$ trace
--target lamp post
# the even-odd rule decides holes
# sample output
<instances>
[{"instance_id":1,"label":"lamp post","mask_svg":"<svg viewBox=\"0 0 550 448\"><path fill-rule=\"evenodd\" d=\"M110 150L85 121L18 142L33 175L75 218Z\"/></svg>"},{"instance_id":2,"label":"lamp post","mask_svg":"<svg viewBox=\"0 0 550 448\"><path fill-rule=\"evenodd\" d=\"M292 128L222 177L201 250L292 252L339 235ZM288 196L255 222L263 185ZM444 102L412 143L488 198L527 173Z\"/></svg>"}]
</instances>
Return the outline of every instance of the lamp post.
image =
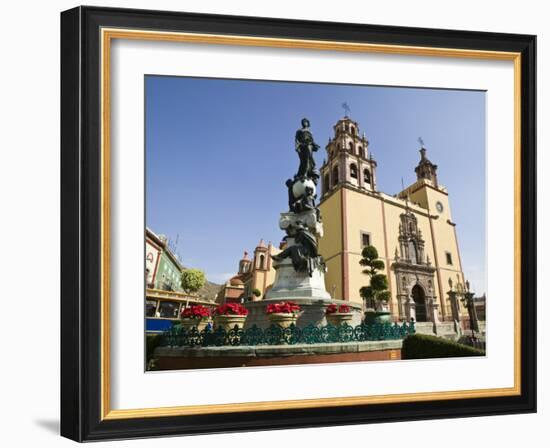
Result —
<instances>
[{"instance_id":1,"label":"lamp post","mask_svg":"<svg viewBox=\"0 0 550 448\"><path fill-rule=\"evenodd\" d=\"M470 323L470 327L472 332L472 339L474 342L477 338L475 332L478 331L478 322L476 310L475 308L474 293L470 291L470 285L468 281L466 281L466 287L461 300L464 305L468 311Z\"/></svg>"},{"instance_id":2,"label":"lamp post","mask_svg":"<svg viewBox=\"0 0 550 448\"><path fill-rule=\"evenodd\" d=\"M453 320L455 323L460 321L460 313L458 301L457 297L459 293L462 288L460 284L461 283L457 283L456 287L457 288L453 287L453 282L450 277L448 281L450 289L447 294L448 294L451 305L451 311Z\"/></svg>"}]
</instances>

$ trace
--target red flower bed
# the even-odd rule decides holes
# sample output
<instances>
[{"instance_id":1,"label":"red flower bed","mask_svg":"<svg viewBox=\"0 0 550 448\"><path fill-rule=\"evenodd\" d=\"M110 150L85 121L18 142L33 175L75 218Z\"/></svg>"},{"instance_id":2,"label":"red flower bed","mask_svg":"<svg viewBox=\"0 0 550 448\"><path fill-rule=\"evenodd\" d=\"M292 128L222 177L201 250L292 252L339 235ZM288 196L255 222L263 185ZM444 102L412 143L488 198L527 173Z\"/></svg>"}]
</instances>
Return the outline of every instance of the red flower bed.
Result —
<instances>
[{"instance_id":1,"label":"red flower bed","mask_svg":"<svg viewBox=\"0 0 550 448\"><path fill-rule=\"evenodd\" d=\"M335 304L331 304L327 307L326 312L326 314L343 313L349 313L351 310L349 306L345 304L340 305L339 307Z\"/></svg>"},{"instance_id":2,"label":"red flower bed","mask_svg":"<svg viewBox=\"0 0 550 448\"><path fill-rule=\"evenodd\" d=\"M214 312L214 315L248 315L248 309L242 305L237 303L228 303L218 306Z\"/></svg>"},{"instance_id":3,"label":"red flower bed","mask_svg":"<svg viewBox=\"0 0 550 448\"><path fill-rule=\"evenodd\" d=\"M204 306L200 305L192 305L194 306L187 307L182 310L181 315L182 318L197 318L210 317L211 313L210 309Z\"/></svg>"},{"instance_id":4,"label":"red flower bed","mask_svg":"<svg viewBox=\"0 0 550 448\"><path fill-rule=\"evenodd\" d=\"M271 304L267 306L266 311L267 314L280 313L290 313L297 314L302 308L297 304L288 300L287 302L283 302Z\"/></svg>"}]
</instances>

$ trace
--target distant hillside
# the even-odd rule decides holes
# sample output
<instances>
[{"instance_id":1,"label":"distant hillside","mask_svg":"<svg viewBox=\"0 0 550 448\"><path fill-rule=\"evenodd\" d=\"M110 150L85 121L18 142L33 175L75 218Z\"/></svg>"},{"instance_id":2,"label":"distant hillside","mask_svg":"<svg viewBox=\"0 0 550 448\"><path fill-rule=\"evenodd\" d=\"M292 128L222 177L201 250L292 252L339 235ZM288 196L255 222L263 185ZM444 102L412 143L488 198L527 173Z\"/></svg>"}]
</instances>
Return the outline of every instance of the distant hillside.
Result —
<instances>
[{"instance_id":1,"label":"distant hillside","mask_svg":"<svg viewBox=\"0 0 550 448\"><path fill-rule=\"evenodd\" d=\"M216 294L217 294L221 287L221 285L212 282L206 281L205 285L198 291L198 294L205 300L212 301L212 303L215 299Z\"/></svg>"},{"instance_id":2,"label":"distant hillside","mask_svg":"<svg viewBox=\"0 0 550 448\"><path fill-rule=\"evenodd\" d=\"M222 285L211 282L207 280L205 284L197 293L201 298L205 300L215 302L215 297ZM190 269L190 267L186 266L181 266L181 270Z\"/></svg>"}]
</instances>

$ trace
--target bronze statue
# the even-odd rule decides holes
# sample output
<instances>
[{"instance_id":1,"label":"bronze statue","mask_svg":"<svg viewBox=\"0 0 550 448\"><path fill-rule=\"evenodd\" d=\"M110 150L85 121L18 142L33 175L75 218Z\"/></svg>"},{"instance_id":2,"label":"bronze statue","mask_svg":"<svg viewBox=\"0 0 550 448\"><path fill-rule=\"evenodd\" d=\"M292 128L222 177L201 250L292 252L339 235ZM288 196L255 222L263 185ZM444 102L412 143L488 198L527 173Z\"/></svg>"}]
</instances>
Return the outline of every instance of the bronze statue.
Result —
<instances>
[{"instance_id":1,"label":"bronze statue","mask_svg":"<svg viewBox=\"0 0 550 448\"><path fill-rule=\"evenodd\" d=\"M315 203L316 196L312 187L308 186L305 189L305 193L299 197L295 197L293 192L293 188L295 181L289 179L284 183L287 187L288 191L288 195L289 211L296 213L299 213L312 210L318 210Z\"/></svg>"},{"instance_id":2,"label":"bronze statue","mask_svg":"<svg viewBox=\"0 0 550 448\"><path fill-rule=\"evenodd\" d=\"M316 169L315 165L315 161L312 154L320 148L314 141L312 134L309 129L310 123L306 117L301 120L302 129L297 130L295 138L295 147L300 159L300 163L298 171L294 179L299 179L304 180L310 178L316 183L319 177L319 173Z\"/></svg>"},{"instance_id":3,"label":"bronze statue","mask_svg":"<svg viewBox=\"0 0 550 448\"><path fill-rule=\"evenodd\" d=\"M295 213L299 213L312 210L317 210L315 203L315 197L313 188L309 187L305 187L305 193L297 200L293 204L291 211L294 211Z\"/></svg>"},{"instance_id":4,"label":"bronze statue","mask_svg":"<svg viewBox=\"0 0 550 448\"><path fill-rule=\"evenodd\" d=\"M312 154L320 148L315 142L309 128L310 124L308 118L301 120L302 128L296 132L295 147L300 159L298 172L293 179L289 179L285 182L288 192L289 216L290 224L284 227L287 234L283 240L291 239L289 246L280 253L272 256L272 260L279 261L290 258L295 271L306 272L311 277L316 269L324 269L324 262L317 249L316 230L317 226L321 221L320 212L315 202L316 196L316 189L312 182L316 184L319 174L315 167L315 162ZM297 214L306 213L306 220L312 214L306 212L315 212L316 224L309 227L306 222L298 218ZM299 193L295 195L294 191L296 186Z\"/></svg>"},{"instance_id":5,"label":"bronze statue","mask_svg":"<svg viewBox=\"0 0 550 448\"><path fill-rule=\"evenodd\" d=\"M294 244L288 247L280 253L276 255L272 255L272 259L276 261L282 261L283 259L290 258L296 272L306 272L311 277L315 269L319 267L323 264L322 258L318 254L316 237L302 222L298 221L289 226L287 230L287 235L286 240L289 236L294 238Z\"/></svg>"}]
</instances>

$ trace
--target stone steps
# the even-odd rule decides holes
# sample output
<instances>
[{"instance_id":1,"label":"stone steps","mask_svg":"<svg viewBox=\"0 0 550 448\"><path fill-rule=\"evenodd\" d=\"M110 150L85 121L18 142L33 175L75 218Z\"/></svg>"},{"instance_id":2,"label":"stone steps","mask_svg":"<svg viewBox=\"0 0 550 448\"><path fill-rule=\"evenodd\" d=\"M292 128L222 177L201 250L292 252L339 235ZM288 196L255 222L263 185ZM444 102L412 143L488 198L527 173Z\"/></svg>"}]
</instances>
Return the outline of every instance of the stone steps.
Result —
<instances>
[{"instance_id":1,"label":"stone steps","mask_svg":"<svg viewBox=\"0 0 550 448\"><path fill-rule=\"evenodd\" d=\"M434 329L434 324L431 322L416 322L415 325L416 332L420 334L424 334L437 336L442 337L448 339L456 340L459 336L455 329L455 322L441 322L437 325L437 329Z\"/></svg>"}]
</instances>

